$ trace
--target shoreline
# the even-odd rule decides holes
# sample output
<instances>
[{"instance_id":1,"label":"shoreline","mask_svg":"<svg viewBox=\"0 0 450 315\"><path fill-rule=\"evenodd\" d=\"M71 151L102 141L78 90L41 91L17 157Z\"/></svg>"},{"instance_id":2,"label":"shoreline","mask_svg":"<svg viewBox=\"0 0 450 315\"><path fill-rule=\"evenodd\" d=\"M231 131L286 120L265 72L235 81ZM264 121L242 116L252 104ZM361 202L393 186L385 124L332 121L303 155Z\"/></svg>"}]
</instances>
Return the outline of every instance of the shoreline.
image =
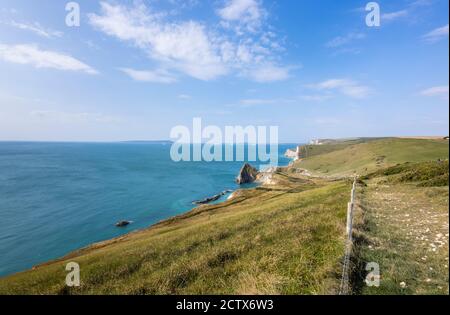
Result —
<instances>
[{"instance_id":1,"label":"shoreline","mask_svg":"<svg viewBox=\"0 0 450 315\"><path fill-rule=\"evenodd\" d=\"M145 227L130 231L124 234L111 238L104 239L70 251L63 255L34 265L29 268L0 276L0 279L2 279L16 275L45 266L49 265L82 255L96 249L100 249L116 243L120 241L125 240L130 237L159 227L163 227L169 224L209 211L209 207L221 207L230 202L237 197L242 190L250 191L264 185L263 181L256 180L253 184L253 187L241 187L233 190L231 189L227 189L222 192L228 191L217 200L204 204L199 204L179 214L171 216L151 224ZM287 158L290 161L285 165L280 165L274 168L272 167L268 168L270 173L281 167L290 167L295 160L283 154L283 157Z\"/></svg>"},{"instance_id":2,"label":"shoreline","mask_svg":"<svg viewBox=\"0 0 450 315\"><path fill-rule=\"evenodd\" d=\"M448 205L448 182L443 176L448 177L448 142L437 143L424 140L413 142L399 139L394 143L390 140L369 141L345 143L345 147L320 147L321 151L314 159L310 158L282 167L272 168L273 176L261 174L252 178L266 179L250 189L237 189L226 201L196 207L138 230L100 242L94 243L26 270L0 279L0 292L11 294L128 294L168 295L202 292L254 292L254 284L265 285L265 277L261 278L261 272L267 270L268 274L288 277L282 288L270 287L271 292L286 294L299 294L304 291L337 294L341 284L342 258L345 252L346 226L345 220L352 181L346 176L335 178L338 174L346 175L361 170L361 181L358 187L372 193L366 198L375 198L379 188L385 188L387 193L408 191L411 196L418 196L436 204L445 212ZM67 288L62 281L66 275L65 269L69 262L76 262L83 270L83 285L79 288ZM363 165L348 165L347 158L354 157L358 161L385 153L388 157L380 163L373 159ZM395 159L399 152L405 152L405 145L418 151L416 155ZM362 246L362 257L371 262L372 247ZM444 262L445 254L440 263L423 264L424 273L430 265L437 270ZM305 170L323 170L322 176L309 176ZM397 170L406 175L413 171L420 175L417 179L398 175ZM334 164L322 166L324 158L332 156ZM289 265L289 270L297 270L294 275L279 272ZM387 200L382 196L388 210L397 199ZM314 283L297 281L304 277L315 278ZM265 269L267 260L275 262L270 269ZM382 252L384 259L391 259L389 252ZM354 292L365 294L372 291L361 291L356 287ZM398 279L394 271L387 277ZM380 180L390 184L378 187ZM297 268L300 263L310 268ZM410 250L401 255L410 256ZM420 214L421 202L416 210ZM372 207L366 211L379 211ZM290 280L297 285L293 289ZM436 193L429 196L428 190ZM360 224L355 220L354 228ZM398 181L399 177L408 181ZM302 253L300 257L292 253Z\"/></svg>"}]
</instances>

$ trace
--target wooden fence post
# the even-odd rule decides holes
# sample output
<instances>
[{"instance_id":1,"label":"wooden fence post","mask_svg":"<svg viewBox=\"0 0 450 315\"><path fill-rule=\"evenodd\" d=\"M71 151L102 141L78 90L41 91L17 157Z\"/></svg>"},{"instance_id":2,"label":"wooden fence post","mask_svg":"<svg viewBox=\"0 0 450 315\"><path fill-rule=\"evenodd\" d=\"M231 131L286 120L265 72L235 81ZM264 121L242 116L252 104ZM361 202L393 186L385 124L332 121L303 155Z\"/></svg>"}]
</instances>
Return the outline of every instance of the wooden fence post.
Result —
<instances>
[{"instance_id":1,"label":"wooden fence post","mask_svg":"<svg viewBox=\"0 0 450 315\"><path fill-rule=\"evenodd\" d=\"M347 212L347 225L346 230L348 238L351 239L352 230L352 226L353 210L353 203L351 202L348 203Z\"/></svg>"}]
</instances>

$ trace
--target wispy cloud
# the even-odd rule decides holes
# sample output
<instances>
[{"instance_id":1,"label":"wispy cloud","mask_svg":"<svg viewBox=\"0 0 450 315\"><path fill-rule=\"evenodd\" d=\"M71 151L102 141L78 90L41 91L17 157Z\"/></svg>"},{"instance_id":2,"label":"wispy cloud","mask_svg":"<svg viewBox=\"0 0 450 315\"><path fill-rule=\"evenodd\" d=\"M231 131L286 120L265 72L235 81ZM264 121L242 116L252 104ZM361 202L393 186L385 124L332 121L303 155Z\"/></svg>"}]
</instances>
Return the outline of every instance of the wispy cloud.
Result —
<instances>
[{"instance_id":1,"label":"wispy cloud","mask_svg":"<svg viewBox=\"0 0 450 315\"><path fill-rule=\"evenodd\" d=\"M329 94L315 94L313 95L303 95L300 97L301 99L306 101L321 102L331 99L333 96Z\"/></svg>"},{"instance_id":2,"label":"wispy cloud","mask_svg":"<svg viewBox=\"0 0 450 315\"><path fill-rule=\"evenodd\" d=\"M179 9L190 9L196 7L200 2L200 0L168 0L168 2Z\"/></svg>"},{"instance_id":3,"label":"wispy cloud","mask_svg":"<svg viewBox=\"0 0 450 315\"><path fill-rule=\"evenodd\" d=\"M391 21L408 16L408 10L404 9L406 10L401 10L393 12L385 13L384 12L381 16L381 20L384 21Z\"/></svg>"},{"instance_id":4,"label":"wispy cloud","mask_svg":"<svg viewBox=\"0 0 450 315\"><path fill-rule=\"evenodd\" d=\"M26 44L16 45L8 45L0 44L0 59L8 62L20 64L26 64L31 65L37 68L48 68L60 70L83 72L89 74L97 74L98 72L88 65L69 55L58 52L40 49L38 46Z\"/></svg>"},{"instance_id":5,"label":"wispy cloud","mask_svg":"<svg viewBox=\"0 0 450 315\"><path fill-rule=\"evenodd\" d=\"M263 19L266 15L266 13L262 6L262 3L258 0L227 0L222 7L217 10L217 14L221 17L222 21L222 25L228 28L233 26L236 32L241 33L242 29L253 32L257 30L261 25Z\"/></svg>"},{"instance_id":6,"label":"wispy cloud","mask_svg":"<svg viewBox=\"0 0 450 315\"><path fill-rule=\"evenodd\" d=\"M421 37L426 41L431 42L436 42L444 38L448 38L449 34L449 26L447 23L447 25L437 28L426 34Z\"/></svg>"},{"instance_id":7,"label":"wispy cloud","mask_svg":"<svg viewBox=\"0 0 450 315\"><path fill-rule=\"evenodd\" d=\"M158 69L153 71L149 71L137 70L129 68L120 68L120 70L136 81L147 82L159 83L163 83L167 84L176 82L176 78L171 74L167 71L163 69Z\"/></svg>"},{"instance_id":8,"label":"wispy cloud","mask_svg":"<svg viewBox=\"0 0 450 315\"><path fill-rule=\"evenodd\" d=\"M150 13L144 5L130 8L119 5L113 5L101 2L102 14L89 14L90 22L93 26L107 34L124 41L130 41L143 50L153 59L172 67L197 79L208 80L227 73L227 69L223 65L219 56L216 52L212 42L208 37L204 26L193 21L177 23L165 23L160 16Z\"/></svg>"},{"instance_id":9,"label":"wispy cloud","mask_svg":"<svg viewBox=\"0 0 450 315\"><path fill-rule=\"evenodd\" d=\"M182 100L190 100L192 97L190 95L186 94L182 94L178 95L178 98Z\"/></svg>"},{"instance_id":10,"label":"wispy cloud","mask_svg":"<svg viewBox=\"0 0 450 315\"><path fill-rule=\"evenodd\" d=\"M4 23L6 24L16 28L32 32L42 37L48 38L52 38L59 37L63 36L63 32L53 30L45 28L38 23L37 22L33 23L29 23L19 22L12 20L14 21L12 21L8 23Z\"/></svg>"},{"instance_id":11,"label":"wispy cloud","mask_svg":"<svg viewBox=\"0 0 450 315\"><path fill-rule=\"evenodd\" d=\"M268 64L261 66L250 69L244 72L245 75L254 81L262 83L266 82L281 81L288 79L290 77L290 73L291 67L285 67L279 66L272 64Z\"/></svg>"},{"instance_id":12,"label":"wispy cloud","mask_svg":"<svg viewBox=\"0 0 450 315\"><path fill-rule=\"evenodd\" d=\"M448 85L446 86L437 86L426 89L421 91L420 94L423 96L434 97L438 97L448 101L449 97L449 87Z\"/></svg>"},{"instance_id":13,"label":"wispy cloud","mask_svg":"<svg viewBox=\"0 0 450 315\"><path fill-rule=\"evenodd\" d=\"M356 40L360 40L365 38L365 34L363 33L350 33L344 36L338 36L334 38L325 44L326 47L331 48L335 48L343 46L349 44L354 41Z\"/></svg>"},{"instance_id":14,"label":"wispy cloud","mask_svg":"<svg viewBox=\"0 0 450 315\"><path fill-rule=\"evenodd\" d=\"M347 79L331 79L318 83L314 84L310 84L305 87L319 91L336 91L346 96L359 99L364 98L370 95L371 90L369 87L362 85L355 81Z\"/></svg>"},{"instance_id":15,"label":"wispy cloud","mask_svg":"<svg viewBox=\"0 0 450 315\"><path fill-rule=\"evenodd\" d=\"M411 5L408 6L413 7L420 7L432 5L433 1L434 0L416 0L409 4Z\"/></svg>"},{"instance_id":16,"label":"wispy cloud","mask_svg":"<svg viewBox=\"0 0 450 315\"><path fill-rule=\"evenodd\" d=\"M97 29L120 40L133 43L137 47L142 50L154 61L158 62L160 68L181 73L200 80L211 80L234 73L259 82L285 80L288 76L289 68L278 64L277 60L280 47L270 32L265 32L251 35L247 37L240 35L235 38L219 31L213 31L203 23L194 20L182 21L167 21L163 13L156 13L143 4L130 7L101 2L101 14L88 14L91 24ZM251 6L237 7L231 6L235 8L219 12L230 20L243 12L247 12Z\"/></svg>"},{"instance_id":17,"label":"wispy cloud","mask_svg":"<svg viewBox=\"0 0 450 315\"><path fill-rule=\"evenodd\" d=\"M416 20L421 13L424 7L429 6L433 4L433 0L417 0L415 1L409 1L409 3L406 3L403 9L400 9L396 11L388 12L383 12L381 16L381 22L389 22L397 20L407 17L409 18L404 20L410 22ZM368 13L367 12L364 7L359 7L351 11L365 15Z\"/></svg>"}]
</instances>

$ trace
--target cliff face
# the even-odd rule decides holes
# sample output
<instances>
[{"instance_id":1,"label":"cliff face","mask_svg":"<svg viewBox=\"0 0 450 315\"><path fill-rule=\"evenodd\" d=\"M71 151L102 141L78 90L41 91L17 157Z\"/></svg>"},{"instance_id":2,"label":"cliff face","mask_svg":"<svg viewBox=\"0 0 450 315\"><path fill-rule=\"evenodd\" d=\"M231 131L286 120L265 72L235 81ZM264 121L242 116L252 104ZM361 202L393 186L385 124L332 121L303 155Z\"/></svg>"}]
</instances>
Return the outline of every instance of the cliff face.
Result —
<instances>
[{"instance_id":1,"label":"cliff face","mask_svg":"<svg viewBox=\"0 0 450 315\"><path fill-rule=\"evenodd\" d=\"M296 151L292 149L288 149L285 153L285 157L290 158L295 158L297 156L297 152Z\"/></svg>"},{"instance_id":2,"label":"cliff face","mask_svg":"<svg viewBox=\"0 0 450 315\"><path fill-rule=\"evenodd\" d=\"M258 173L257 169L253 167L249 164L245 163L241 169L235 181L239 184L251 183L255 181L257 177Z\"/></svg>"},{"instance_id":3,"label":"cliff face","mask_svg":"<svg viewBox=\"0 0 450 315\"><path fill-rule=\"evenodd\" d=\"M285 157L287 157L295 160L300 159L301 155L301 146L296 146L298 147L294 150L295 149L288 149L285 153Z\"/></svg>"},{"instance_id":4,"label":"cliff face","mask_svg":"<svg viewBox=\"0 0 450 315\"><path fill-rule=\"evenodd\" d=\"M275 185L277 184L277 180L275 179L274 175L278 170L280 168L276 167L270 167L266 169L265 169L260 172L259 172L257 180L263 185Z\"/></svg>"}]
</instances>

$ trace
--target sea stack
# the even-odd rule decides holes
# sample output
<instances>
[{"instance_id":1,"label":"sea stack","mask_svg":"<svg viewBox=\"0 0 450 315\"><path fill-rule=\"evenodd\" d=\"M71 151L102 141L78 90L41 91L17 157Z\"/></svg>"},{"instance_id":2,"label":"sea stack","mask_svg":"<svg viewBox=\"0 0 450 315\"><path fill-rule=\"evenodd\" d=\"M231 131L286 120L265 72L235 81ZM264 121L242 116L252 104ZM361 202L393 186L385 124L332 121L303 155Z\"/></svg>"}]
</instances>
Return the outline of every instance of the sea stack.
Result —
<instances>
[{"instance_id":1,"label":"sea stack","mask_svg":"<svg viewBox=\"0 0 450 315\"><path fill-rule=\"evenodd\" d=\"M253 167L249 164L245 163L241 169L236 180L236 181L239 185L253 182L256 180L258 173L257 169Z\"/></svg>"}]
</instances>

